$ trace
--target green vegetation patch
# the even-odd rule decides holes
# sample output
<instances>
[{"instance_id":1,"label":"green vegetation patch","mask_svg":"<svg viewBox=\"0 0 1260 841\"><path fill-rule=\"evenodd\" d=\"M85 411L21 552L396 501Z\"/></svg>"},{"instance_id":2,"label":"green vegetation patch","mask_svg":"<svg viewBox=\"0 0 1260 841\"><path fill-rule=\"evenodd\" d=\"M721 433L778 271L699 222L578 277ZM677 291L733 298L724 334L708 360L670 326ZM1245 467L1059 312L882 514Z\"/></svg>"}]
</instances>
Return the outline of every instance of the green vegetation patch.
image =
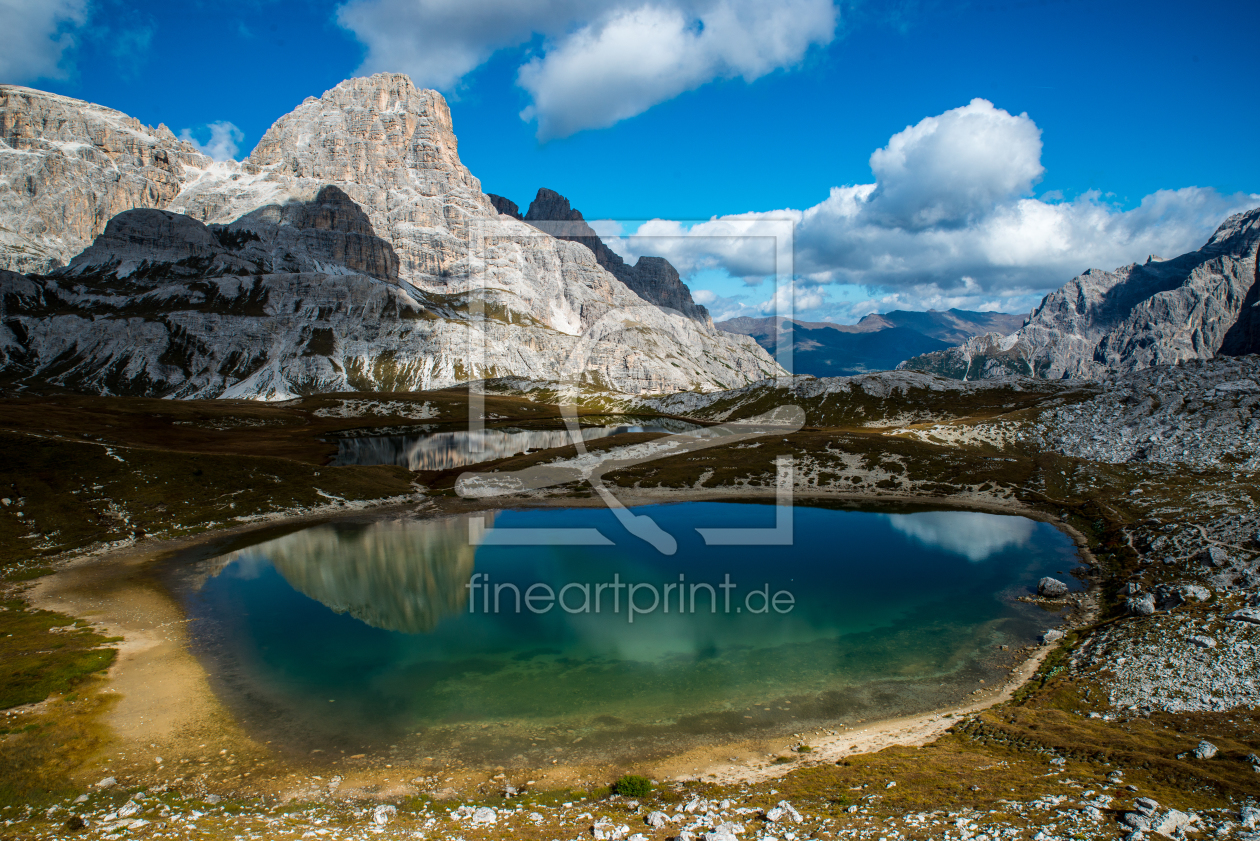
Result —
<instances>
[{"instance_id":1,"label":"green vegetation patch","mask_svg":"<svg viewBox=\"0 0 1260 841\"><path fill-rule=\"evenodd\" d=\"M70 617L49 611L30 609L19 600L7 599L0 603L0 710L38 702L52 694L68 692L88 676L110 666L116 655L115 649L105 646L114 640L102 636Z\"/></svg>"},{"instance_id":2,"label":"green vegetation patch","mask_svg":"<svg viewBox=\"0 0 1260 841\"><path fill-rule=\"evenodd\" d=\"M653 788L651 780L644 776L638 775L624 775L615 782L613 789L618 795L629 797L645 797L650 794Z\"/></svg>"}]
</instances>

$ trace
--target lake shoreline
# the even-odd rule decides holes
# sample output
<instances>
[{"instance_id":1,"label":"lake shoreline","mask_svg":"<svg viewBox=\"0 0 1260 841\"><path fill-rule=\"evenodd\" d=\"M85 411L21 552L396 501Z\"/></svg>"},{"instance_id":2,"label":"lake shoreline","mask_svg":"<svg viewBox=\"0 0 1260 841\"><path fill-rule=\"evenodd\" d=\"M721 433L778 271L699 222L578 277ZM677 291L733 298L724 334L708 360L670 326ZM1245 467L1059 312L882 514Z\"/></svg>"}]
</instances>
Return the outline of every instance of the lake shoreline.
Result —
<instances>
[{"instance_id":1,"label":"lake shoreline","mask_svg":"<svg viewBox=\"0 0 1260 841\"><path fill-rule=\"evenodd\" d=\"M343 777L338 796L397 796L427 791L453 797L486 779L489 767L421 765L410 769L333 767L321 756L298 757L255 741L213 693L209 676L191 650L184 626L187 619L177 599L159 584L151 571L174 554L208 549L215 544L246 541L279 528L286 531L323 523L375 519L395 513L429 518L481 510L604 506L598 497L499 498L488 500L426 498L420 503L366 506L350 511L320 510L295 516L274 516L189 537L80 554L57 563L54 574L32 582L26 596L37 606L74 615L121 639L118 658L98 690L118 697L105 721L117 738L106 755L87 761L76 777L84 786L106 776L227 791L245 791L289 797L304 796L289 781L335 774ZM749 782L770 779L807 765L830 763L895 744L916 745L930 743L961 717L1003 701L1029 680L1053 645L1041 645L1019 663L1004 685L983 690L974 701L903 717L867 722L836 733L803 739L813 749L781 764L730 760L731 752L764 756L783 753L781 737L727 740L634 765L662 779ZM1026 504L989 497L930 498L893 494L843 494L798 491L797 502L835 502L868 510L882 507L980 511L1021 516L1050 523L1070 536L1083 565L1095 565L1081 533ZM707 489L617 491L626 506L709 501L764 503L773 501L773 490ZM531 773L541 787L579 786L618 772L615 768L557 764ZM1089 588L1079 598L1073 625L1088 624L1097 610ZM439 786L418 787L406 780L431 777L436 772L451 778Z\"/></svg>"}]
</instances>

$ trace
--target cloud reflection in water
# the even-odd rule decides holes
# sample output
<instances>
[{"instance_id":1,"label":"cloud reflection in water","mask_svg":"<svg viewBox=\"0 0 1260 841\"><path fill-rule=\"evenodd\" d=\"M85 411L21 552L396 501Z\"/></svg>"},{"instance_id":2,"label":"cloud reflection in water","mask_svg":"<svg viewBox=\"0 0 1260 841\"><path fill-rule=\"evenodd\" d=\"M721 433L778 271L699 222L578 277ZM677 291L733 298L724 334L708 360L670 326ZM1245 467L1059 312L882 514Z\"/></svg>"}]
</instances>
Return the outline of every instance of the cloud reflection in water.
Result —
<instances>
[{"instance_id":1,"label":"cloud reflection in water","mask_svg":"<svg viewBox=\"0 0 1260 841\"><path fill-rule=\"evenodd\" d=\"M979 562L1008 547L1025 545L1033 535L1036 525L1034 521L1021 517L996 515L977 512L940 512L886 515L891 525L895 530L927 545L964 556L973 562Z\"/></svg>"}]
</instances>

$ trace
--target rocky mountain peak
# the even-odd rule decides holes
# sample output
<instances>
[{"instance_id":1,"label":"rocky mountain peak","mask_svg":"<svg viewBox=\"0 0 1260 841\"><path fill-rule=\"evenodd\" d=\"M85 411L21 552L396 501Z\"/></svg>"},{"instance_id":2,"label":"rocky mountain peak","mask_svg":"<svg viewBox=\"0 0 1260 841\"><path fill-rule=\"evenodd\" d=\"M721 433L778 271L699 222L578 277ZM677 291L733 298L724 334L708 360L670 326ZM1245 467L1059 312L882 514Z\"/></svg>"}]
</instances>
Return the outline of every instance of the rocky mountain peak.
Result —
<instances>
[{"instance_id":1,"label":"rocky mountain peak","mask_svg":"<svg viewBox=\"0 0 1260 841\"><path fill-rule=\"evenodd\" d=\"M405 74L378 74L344 81L317 99L311 97L271 126L245 162L245 170L259 172L278 167L291 177L336 184L359 183L376 186L417 189L422 195L435 196L461 189L480 194L480 183L460 162L449 107L437 91L416 88Z\"/></svg>"},{"instance_id":2,"label":"rocky mountain peak","mask_svg":"<svg viewBox=\"0 0 1260 841\"><path fill-rule=\"evenodd\" d=\"M497 219L497 213L478 182L461 162L447 102L437 91L416 88L404 74L380 74L344 81L318 98L310 97L272 125L243 164L221 164L193 179L170 207L209 224L228 224L263 206L312 201L328 184L337 187L366 214L375 235L391 244L399 261L398 277L423 288L448 287L453 277L467 276L469 221Z\"/></svg>"},{"instance_id":3,"label":"rocky mountain peak","mask_svg":"<svg viewBox=\"0 0 1260 841\"><path fill-rule=\"evenodd\" d=\"M706 308L695 303L688 288L674 267L665 258L643 256L632 266L606 245L577 209L573 208L566 197L548 188L540 188L523 218L514 202L499 196L490 196L498 212L519 219L562 240L579 243L591 250L600 265L642 298L650 303L675 310L692 319L712 327L713 322Z\"/></svg>"},{"instance_id":4,"label":"rocky mountain peak","mask_svg":"<svg viewBox=\"0 0 1260 841\"><path fill-rule=\"evenodd\" d=\"M563 221L584 222L584 217L580 212L572 208L568 199L556 192L547 188L540 188L531 204L524 218L527 222L544 221ZM594 230L584 225L587 230L594 236Z\"/></svg>"},{"instance_id":5,"label":"rocky mountain peak","mask_svg":"<svg viewBox=\"0 0 1260 841\"><path fill-rule=\"evenodd\" d=\"M115 215L131 208L163 208L179 194L188 168L205 168L213 162L191 145L176 138L164 125L153 129L116 110L75 99L18 86L0 85L0 268L41 274L66 264L101 232Z\"/></svg>"},{"instance_id":6,"label":"rocky mountain peak","mask_svg":"<svg viewBox=\"0 0 1260 841\"><path fill-rule=\"evenodd\" d=\"M486 194L495 210L501 215L505 215L518 220L522 219L518 205L505 197L494 194Z\"/></svg>"}]
</instances>

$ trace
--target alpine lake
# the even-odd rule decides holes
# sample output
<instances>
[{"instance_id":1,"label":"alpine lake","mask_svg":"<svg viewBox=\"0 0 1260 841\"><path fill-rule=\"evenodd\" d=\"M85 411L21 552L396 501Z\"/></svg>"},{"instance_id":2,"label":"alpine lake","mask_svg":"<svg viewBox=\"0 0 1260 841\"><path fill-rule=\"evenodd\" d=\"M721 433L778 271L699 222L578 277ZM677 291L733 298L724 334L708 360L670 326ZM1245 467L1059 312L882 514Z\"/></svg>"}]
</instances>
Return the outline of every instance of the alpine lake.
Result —
<instances>
[{"instance_id":1,"label":"alpine lake","mask_svg":"<svg viewBox=\"0 0 1260 841\"><path fill-rule=\"evenodd\" d=\"M777 508L766 503L694 501L634 507L678 541L670 556L625 531L609 509L594 507L525 507L458 515L408 514L341 520L294 530L276 529L245 542L212 544L169 558L158 573L188 612L190 637L218 695L248 731L282 749L333 756L385 751L400 761L437 760L492 767L617 762L934 710L963 701L978 685L1001 683L1045 629L1057 625L1059 610L1020 600L1047 574L1082 589L1070 573L1081 562L1071 539L1052 525L1019 516L921 508L856 508L797 500L787 544L709 545L700 529L774 529ZM593 533L596 545L565 545L564 535Z\"/></svg>"}]
</instances>

